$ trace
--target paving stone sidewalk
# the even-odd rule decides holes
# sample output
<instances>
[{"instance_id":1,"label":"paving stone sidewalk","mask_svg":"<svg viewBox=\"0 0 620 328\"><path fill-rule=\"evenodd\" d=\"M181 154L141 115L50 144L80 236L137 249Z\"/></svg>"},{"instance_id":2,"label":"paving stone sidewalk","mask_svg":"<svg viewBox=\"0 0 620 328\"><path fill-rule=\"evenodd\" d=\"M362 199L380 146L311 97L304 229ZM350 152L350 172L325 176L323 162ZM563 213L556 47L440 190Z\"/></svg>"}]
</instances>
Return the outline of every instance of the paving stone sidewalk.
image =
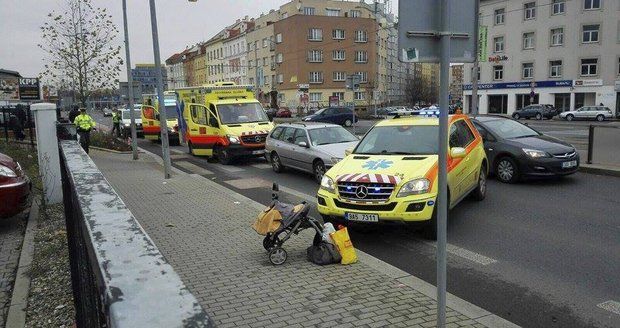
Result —
<instances>
[{"instance_id":1,"label":"paving stone sidewalk","mask_svg":"<svg viewBox=\"0 0 620 328\"><path fill-rule=\"evenodd\" d=\"M347 266L338 265L318 266L306 261L306 247L311 244L313 235L309 232L294 236L284 245L289 254L288 262L281 266L271 266L262 245L262 236L257 235L250 226L262 206L201 176L177 173L171 179L163 181L160 165L143 153L139 161L131 161L131 155L125 155L91 151L91 157L159 248L219 327L435 327L436 305L434 300L362 262ZM485 326L452 309L447 309L448 327L483 327Z\"/></svg>"},{"instance_id":2,"label":"paving stone sidewalk","mask_svg":"<svg viewBox=\"0 0 620 328\"><path fill-rule=\"evenodd\" d=\"M28 211L8 219L0 220L0 327L4 327L6 318L11 301L12 291L19 260L26 224Z\"/></svg>"}]
</instances>

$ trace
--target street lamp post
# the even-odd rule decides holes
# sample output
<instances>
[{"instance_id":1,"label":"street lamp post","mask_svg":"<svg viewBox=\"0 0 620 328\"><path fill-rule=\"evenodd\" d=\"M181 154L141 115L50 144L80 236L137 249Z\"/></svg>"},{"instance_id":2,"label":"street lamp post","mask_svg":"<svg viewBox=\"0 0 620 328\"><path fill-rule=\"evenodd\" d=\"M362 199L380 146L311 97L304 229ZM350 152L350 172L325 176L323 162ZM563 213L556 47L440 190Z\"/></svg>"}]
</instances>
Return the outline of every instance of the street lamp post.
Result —
<instances>
[{"instance_id":1,"label":"street lamp post","mask_svg":"<svg viewBox=\"0 0 620 328\"><path fill-rule=\"evenodd\" d=\"M131 63L130 58L129 39L128 32L127 13L127 9L126 0L122 0L123 12L125 45L126 61L127 72L128 86L128 97L130 116L131 141L133 161L138 159L137 144L137 133L136 128L134 106L133 95L133 79L131 73Z\"/></svg>"},{"instance_id":2,"label":"street lamp post","mask_svg":"<svg viewBox=\"0 0 620 328\"><path fill-rule=\"evenodd\" d=\"M152 35L155 66L156 71L157 89L157 94L159 109L162 151L162 155L164 166L164 178L167 179L171 177L171 166L169 144L168 134L167 117L165 106L163 86L163 81L161 69L160 54L157 23L155 3L154 0L149 0L151 20Z\"/></svg>"}]
</instances>

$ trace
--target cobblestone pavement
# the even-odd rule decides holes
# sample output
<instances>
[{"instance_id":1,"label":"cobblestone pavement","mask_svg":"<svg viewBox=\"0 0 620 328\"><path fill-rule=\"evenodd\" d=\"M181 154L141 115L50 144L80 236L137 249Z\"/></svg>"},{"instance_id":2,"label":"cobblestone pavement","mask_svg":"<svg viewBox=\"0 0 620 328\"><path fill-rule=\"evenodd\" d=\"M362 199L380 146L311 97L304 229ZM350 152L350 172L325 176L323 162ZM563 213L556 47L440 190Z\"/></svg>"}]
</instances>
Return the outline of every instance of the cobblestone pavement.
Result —
<instances>
[{"instance_id":1,"label":"cobblestone pavement","mask_svg":"<svg viewBox=\"0 0 620 328\"><path fill-rule=\"evenodd\" d=\"M131 156L92 151L91 157L159 248L219 327L435 327L436 305L434 300L361 262L353 265L316 266L306 260L306 247L310 245L313 235L309 232L294 236L284 245L289 254L288 262L280 266L271 265L262 246L262 236L257 235L250 226L262 206L199 175L174 174L172 179L163 181L160 165L144 154L139 161L132 161ZM453 310L447 309L448 327L485 327L479 323Z\"/></svg>"},{"instance_id":2,"label":"cobblestone pavement","mask_svg":"<svg viewBox=\"0 0 620 328\"><path fill-rule=\"evenodd\" d=\"M0 327L4 327L6 318L11 300L11 294L14 282L21 250L28 212L23 213L8 219L4 219L0 220Z\"/></svg>"}]
</instances>

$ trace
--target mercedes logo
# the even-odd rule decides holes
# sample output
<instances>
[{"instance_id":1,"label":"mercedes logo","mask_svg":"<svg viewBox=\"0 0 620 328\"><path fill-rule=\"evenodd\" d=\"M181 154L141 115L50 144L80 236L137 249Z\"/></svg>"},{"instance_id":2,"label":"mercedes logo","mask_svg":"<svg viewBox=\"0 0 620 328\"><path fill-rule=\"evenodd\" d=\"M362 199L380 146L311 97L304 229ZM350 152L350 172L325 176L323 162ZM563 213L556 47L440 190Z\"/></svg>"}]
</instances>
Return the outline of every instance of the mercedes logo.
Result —
<instances>
[{"instance_id":1,"label":"mercedes logo","mask_svg":"<svg viewBox=\"0 0 620 328\"><path fill-rule=\"evenodd\" d=\"M255 139L256 142L259 143L262 141L262 137L260 136L256 136Z\"/></svg>"},{"instance_id":2,"label":"mercedes logo","mask_svg":"<svg viewBox=\"0 0 620 328\"><path fill-rule=\"evenodd\" d=\"M366 198L368 195L368 189L366 186L360 185L362 186L358 186L355 191L355 196L356 194L357 198L362 199Z\"/></svg>"}]
</instances>

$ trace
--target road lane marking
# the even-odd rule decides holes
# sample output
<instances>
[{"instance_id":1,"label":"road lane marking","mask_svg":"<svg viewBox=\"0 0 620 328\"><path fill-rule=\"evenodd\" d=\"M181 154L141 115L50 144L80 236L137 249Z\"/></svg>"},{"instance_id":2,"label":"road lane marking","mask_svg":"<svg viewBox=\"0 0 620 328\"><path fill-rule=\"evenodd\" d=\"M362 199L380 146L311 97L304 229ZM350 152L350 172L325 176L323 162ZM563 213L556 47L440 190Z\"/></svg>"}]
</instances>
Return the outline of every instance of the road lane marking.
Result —
<instances>
[{"instance_id":1,"label":"road lane marking","mask_svg":"<svg viewBox=\"0 0 620 328\"><path fill-rule=\"evenodd\" d=\"M170 147L170 151L178 154L186 154L186 152L182 150L171 148Z\"/></svg>"},{"instance_id":2,"label":"road lane marking","mask_svg":"<svg viewBox=\"0 0 620 328\"><path fill-rule=\"evenodd\" d=\"M187 154L172 154L171 153L170 158L176 160L185 159L189 157Z\"/></svg>"},{"instance_id":3,"label":"road lane marking","mask_svg":"<svg viewBox=\"0 0 620 328\"><path fill-rule=\"evenodd\" d=\"M265 188L272 188L272 183L266 180L258 178L247 178L245 179L241 179L227 180L223 182L238 189L246 190L244 189Z\"/></svg>"},{"instance_id":4,"label":"road lane marking","mask_svg":"<svg viewBox=\"0 0 620 328\"><path fill-rule=\"evenodd\" d=\"M447 243L447 252L451 254L465 259L479 264L485 266L499 262L497 260L478 253ZM305 200L311 204L316 205L316 198L309 195L290 188L284 186L280 186L280 190L284 192L298 197ZM436 242L423 241L423 243L436 249Z\"/></svg>"},{"instance_id":5,"label":"road lane marking","mask_svg":"<svg viewBox=\"0 0 620 328\"><path fill-rule=\"evenodd\" d=\"M174 164L191 172L196 174L203 175L209 175L214 173L204 168L189 162L185 161L175 161Z\"/></svg>"},{"instance_id":6,"label":"road lane marking","mask_svg":"<svg viewBox=\"0 0 620 328\"><path fill-rule=\"evenodd\" d=\"M223 165L219 165L218 168L228 172L231 173L235 173L244 171L244 169L239 167Z\"/></svg>"},{"instance_id":7,"label":"road lane marking","mask_svg":"<svg viewBox=\"0 0 620 328\"><path fill-rule=\"evenodd\" d=\"M272 168L270 164L260 163L256 164L249 165L251 166L258 169L270 169Z\"/></svg>"},{"instance_id":8,"label":"road lane marking","mask_svg":"<svg viewBox=\"0 0 620 328\"><path fill-rule=\"evenodd\" d=\"M604 302L597 305L597 307L598 307L607 311L620 315L620 302L619 302L611 300Z\"/></svg>"}]
</instances>

